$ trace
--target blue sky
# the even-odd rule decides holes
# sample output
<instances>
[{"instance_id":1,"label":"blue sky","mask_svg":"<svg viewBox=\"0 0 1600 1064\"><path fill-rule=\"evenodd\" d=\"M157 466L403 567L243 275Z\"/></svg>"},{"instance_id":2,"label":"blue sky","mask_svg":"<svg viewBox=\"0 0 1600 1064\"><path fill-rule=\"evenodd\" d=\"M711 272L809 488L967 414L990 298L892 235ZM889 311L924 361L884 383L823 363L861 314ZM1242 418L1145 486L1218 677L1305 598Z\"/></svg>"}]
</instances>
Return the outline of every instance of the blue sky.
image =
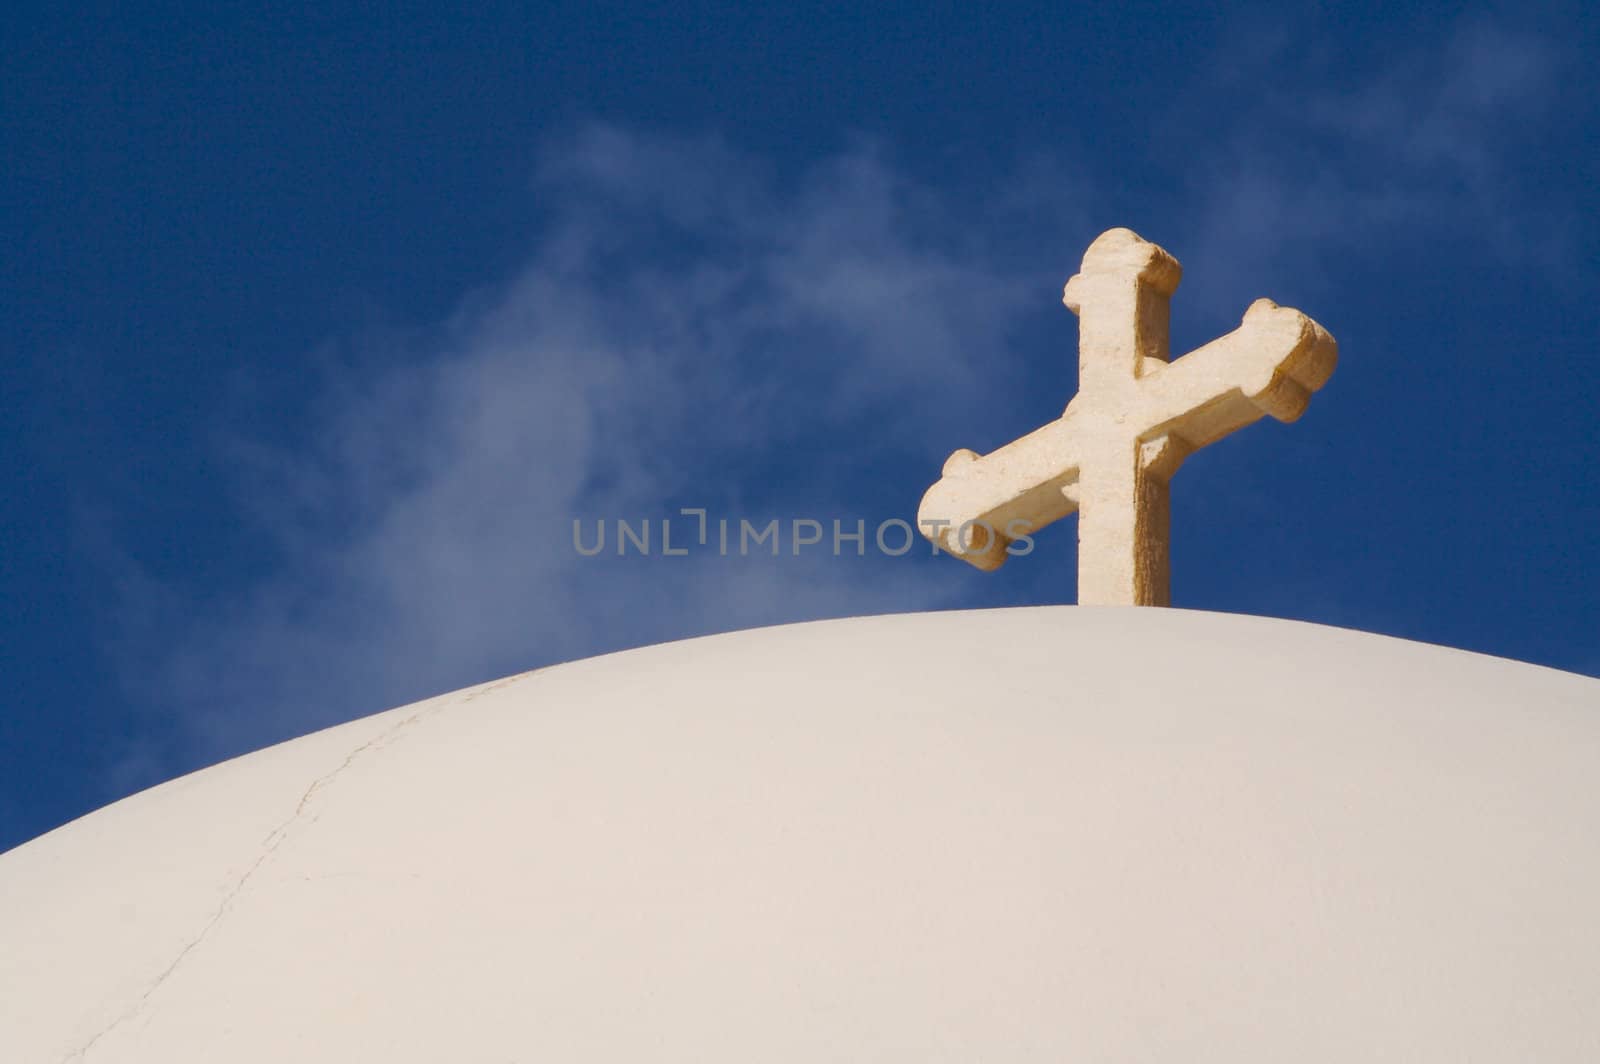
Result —
<instances>
[{"instance_id":1,"label":"blue sky","mask_svg":"<svg viewBox=\"0 0 1600 1064\"><path fill-rule=\"evenodd\" d=\"M1076 324L1059 291L1096 233L1123 224L1168 248L1186 267L1172 310L1175 354L1231 329L1258 295L1306 310L1339 338L1341 366L1298 425L1258 424L1191 458L1174 482L1174 605L1330 622L1600 675L1600 480L1595 470L1597 292L1596 15L1580 6L1222 12L1143 4L936 9L611 5L343 6L251 13L162 5L14 10L0 38L0 236L1 660L0 849L148 784L295 734L517 670L645 643L759 624L863 613L1073 601L1075 527L1066 521L994 576L931 556L579 557L571 521L670 518L683 506L750 521L909 519L951 449L991 450L1057 415L1076 387Z\"/></svg>"}]
</instances>

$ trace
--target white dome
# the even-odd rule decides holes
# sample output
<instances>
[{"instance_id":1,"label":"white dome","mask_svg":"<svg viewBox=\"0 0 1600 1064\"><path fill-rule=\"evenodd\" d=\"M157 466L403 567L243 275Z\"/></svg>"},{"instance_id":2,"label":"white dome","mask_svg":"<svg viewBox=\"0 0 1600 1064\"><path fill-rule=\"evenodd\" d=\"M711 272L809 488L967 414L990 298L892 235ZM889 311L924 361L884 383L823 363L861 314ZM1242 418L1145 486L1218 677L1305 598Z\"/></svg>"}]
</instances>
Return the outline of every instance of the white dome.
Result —
<instances>
[{"instance_id":1,"label":"white dome","mask_svg":"<svg viewBox=\"0 0 1600 1064\"><path fill-rule=\"evenodd\" d=\"M545 669L370 717L216 766L117 803L0 857L0 1056L9 1061L285 1062L866 1061L1596 1061L1600 1048L1600 682L1504 660L1308 624L1179 611L1054 608L871 618L760 630L666 645Z\"/></svg>"}]
</instances>

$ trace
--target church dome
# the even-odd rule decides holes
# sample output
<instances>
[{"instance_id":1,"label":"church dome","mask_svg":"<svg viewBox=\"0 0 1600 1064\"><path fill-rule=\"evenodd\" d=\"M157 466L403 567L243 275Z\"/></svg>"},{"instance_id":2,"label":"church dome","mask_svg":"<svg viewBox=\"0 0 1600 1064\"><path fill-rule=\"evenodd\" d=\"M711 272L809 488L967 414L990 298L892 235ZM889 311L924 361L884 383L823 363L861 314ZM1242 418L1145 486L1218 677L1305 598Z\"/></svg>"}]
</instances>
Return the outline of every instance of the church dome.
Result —
<instances>
[{"instance_id":1,"label":"church dome","mask_svg":"<svg viewBox=\"0 0 1600 1064\"><path fill-rule=\"evenodd\" d=\"M1310 624L1173 610L1054 607L868 618L763 629L663 645L543 669L355 721L200 771L119 802L0 856L0 1058L21 1062L856 1061L1592 1061L1600 1058L1600 681L1505 660Z\"/></svg>"}]
</instances>

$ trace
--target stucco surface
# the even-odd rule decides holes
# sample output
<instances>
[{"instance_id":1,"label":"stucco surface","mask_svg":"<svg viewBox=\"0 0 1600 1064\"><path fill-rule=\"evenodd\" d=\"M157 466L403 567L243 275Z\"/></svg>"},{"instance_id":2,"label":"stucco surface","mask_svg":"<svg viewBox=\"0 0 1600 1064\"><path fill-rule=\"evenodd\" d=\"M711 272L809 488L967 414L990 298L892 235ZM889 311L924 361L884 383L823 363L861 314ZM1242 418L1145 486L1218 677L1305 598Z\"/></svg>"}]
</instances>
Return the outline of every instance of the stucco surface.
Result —
<instances>
[{"instance_id":1,"label":"stucco surface","mask_svg":"<svg viewBox=\"0 0 1600 1064\"><path fill-rule=\"evenodd\" d=\"M368 718L232 761L135 796L0 856L0 1058L9 1061L1053 1061L1600 1060L1600 682L1512 662L1326 627L1187 611L1059 607L873 618L766 629L654 647L538 671Z\"/></svg>"}]
</instances>

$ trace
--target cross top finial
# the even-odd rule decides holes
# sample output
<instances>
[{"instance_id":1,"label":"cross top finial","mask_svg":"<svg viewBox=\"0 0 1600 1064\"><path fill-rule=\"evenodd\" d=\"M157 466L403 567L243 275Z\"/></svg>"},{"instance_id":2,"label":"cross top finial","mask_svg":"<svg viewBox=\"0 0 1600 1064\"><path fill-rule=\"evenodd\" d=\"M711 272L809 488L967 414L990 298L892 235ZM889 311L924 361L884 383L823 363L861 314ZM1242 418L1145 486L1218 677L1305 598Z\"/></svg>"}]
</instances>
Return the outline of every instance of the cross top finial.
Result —
<instances>
[{"instance_id":1,"label":"cross top finial","mask_svg":"<svg viewBox=\"0 0 1600 1064\"><path fill-rule=\"evenodd\" d=\"M1123 227L1105 231L1087 248L1079 272L1066 283L1062 302L1080 317L1080 388L1059 419L986 456L959 449L946 461L941 479L928 490L919 509L919 526L944 549L985 570L1002 565L1014 540L1079 511L1079 601L1083 604L1166 605L1168 600L1169 479L1188 454L1268 414L1281 421L1295 421L1335 368L1338 347L1330 334L1304 314L1261 298L1249 307L1239 328L1169 364L1167 309L1183 273L1178 262L1163 249Z\"/></svg>"},{"instance_id":2,"label":"cross top finial","mask_svg":"<svg viewBox=\"0 0 1600 1064\"><path fill-rule=\"evenodd\" d=\"M1077 313L1078 307L1070 295L1073 280L1078 276L1107 274L1130 277L1149 283L1168 296L1174 293L1181 279L1182 269L1178 261L1158 245L1148 242L1129 229L1120 227L1108 230L1095 239L1086 250L1078 275L1068 282L1065 302Z\"/></svg>"}]
</instances>

